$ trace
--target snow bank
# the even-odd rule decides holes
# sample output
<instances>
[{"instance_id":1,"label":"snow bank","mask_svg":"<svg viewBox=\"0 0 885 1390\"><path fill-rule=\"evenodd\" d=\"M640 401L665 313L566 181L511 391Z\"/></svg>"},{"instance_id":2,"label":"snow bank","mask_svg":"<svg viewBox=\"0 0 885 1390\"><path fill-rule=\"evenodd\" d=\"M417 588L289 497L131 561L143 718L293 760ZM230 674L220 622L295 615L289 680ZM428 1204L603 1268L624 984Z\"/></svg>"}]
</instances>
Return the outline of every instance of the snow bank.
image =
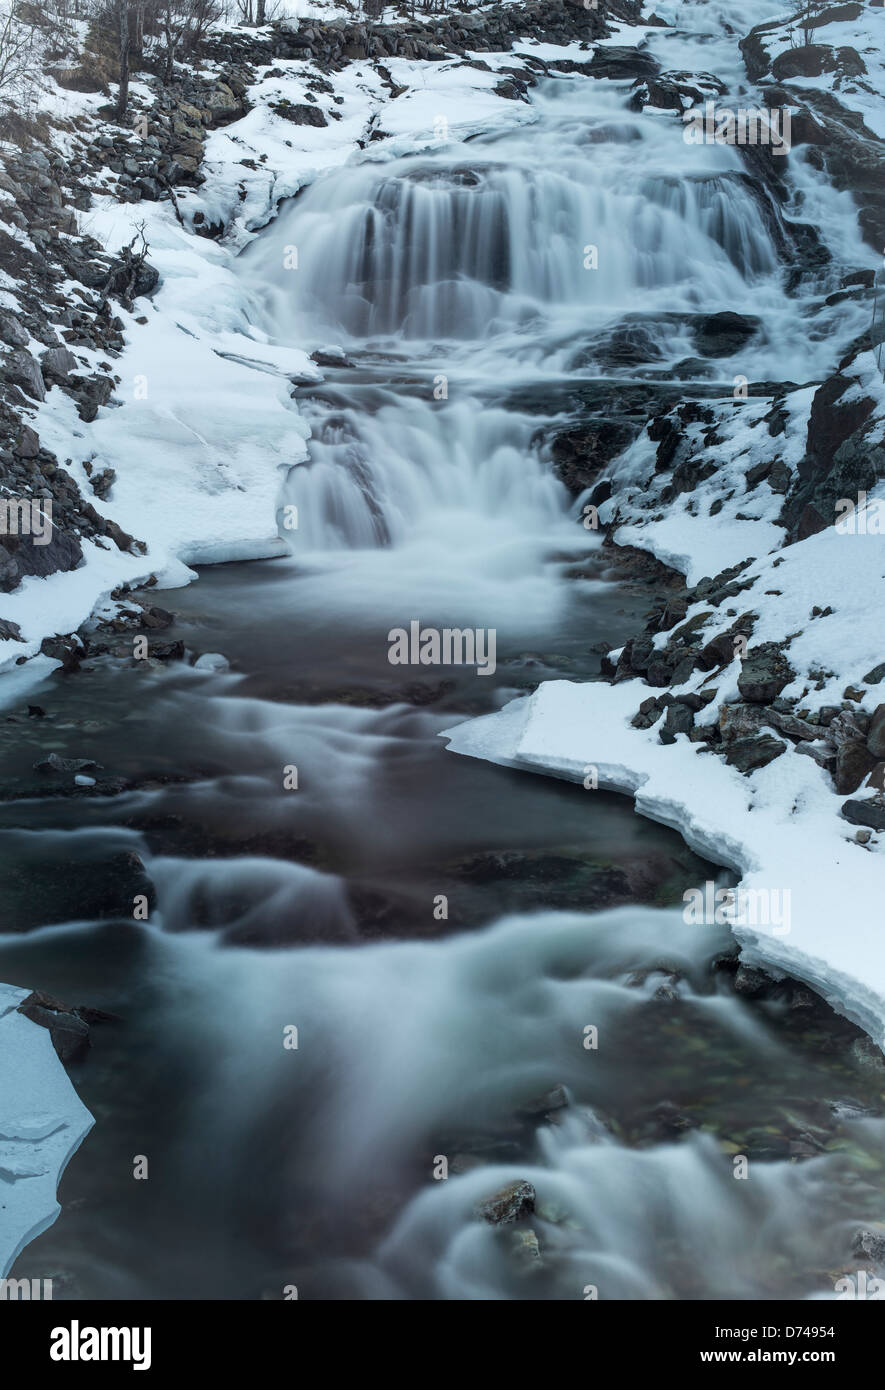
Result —
<instances>
[{"instance_id":1,"label":"snow bank","mask_svg":"<svg viewBox=\"0 0 885 1390\"><path fill-rule=\"evenodd\" d=\"M56 1188L69 1160L93 1124L93 1117L79 1099L55 1051L48 1031L17 1012L18 1006L29 994L28 990L0 984L0 1222L0 1279L6 1276L23 1247L55 1221L61 1209L56 1199Z\"/></svg>"}]
</instances>

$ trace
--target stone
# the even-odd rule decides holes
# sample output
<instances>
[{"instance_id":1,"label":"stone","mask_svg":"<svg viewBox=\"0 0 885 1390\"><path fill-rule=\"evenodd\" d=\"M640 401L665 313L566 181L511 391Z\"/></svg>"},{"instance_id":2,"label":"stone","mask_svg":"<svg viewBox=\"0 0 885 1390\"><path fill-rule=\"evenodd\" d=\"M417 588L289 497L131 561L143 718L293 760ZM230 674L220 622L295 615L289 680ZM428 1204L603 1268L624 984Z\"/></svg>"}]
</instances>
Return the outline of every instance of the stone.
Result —
<instances>
[{"instance_id":1,"label":"stone","mask_svg":"<svg viewBox=\"0 0 885 1390\"><path fill-rule=\"evenodd\" d=\"M877 831L885 830L885 805L879 798L869 800L851 799L844 802L841 808L842 816L851 823L856 825L868 827Z\"/></svg>"},{"instance_id":2,"label":"stone","mask_svg":"<svg viewBox=\"0 0 885 1390\"><path fill-rule=\"evenodd\" d=\"M885 1264L885 1232L878 1233L867 1229L862 1229L856 1233L852 1245L852 1255L861 1259L866 1259L878 1265Z\"/></svg>"},{"instance_id":3,"label":"stone","mask_svg":"<svg viewBox=\"0 0 885 1390\"><path fill-rule=\"evenodd\" d=\"M18 387L27 395L33 399L43 402L46 394L45 385L40 367L35 358L27 351L22 349L12 352L0 369L0 374L5 380Z\"/></svg>"},{"instance_id":4,"label":"stone","mask_svg":"<svg viewBox=\"0 0 885 1390\"><path fill-rule=\"evenodd\" d=\"M63 1011L62 1007L46 1007L37 1000L47 997L32 993L18 1007L18 1011L35 1023L48 1029L53 1046L61 1062L65 1065L83 1060L90 1048L90 1030L88 1024L72 1012Z\"/></svg>"},{"instance_id":5,"label":"stone","mask_svg":"<svg viewBox=\"0 0 885 1390\"><path fill-rule=\"evenodd\" d=\"M15 445L14 451L19 458L32 459L38 455L40 448L39 436L31 426L23 424L17 441Z\"/></svg>"},{"instance_id":6,"label":"stone","mask_svg":"<svg viewBox=\"0 0 885 1390\"><path fill-rule=\"evenodd\" d=\"M60 346L50 348L41 355L41 363L44 376L49 379L63 380L74 370L78 367L77 360L72 352L66 347Z\"/></svg>"},{"instance_id":7,"label":"stone","mask_svg":"<svg viewBox=\"0 0 885 1390\"><path fill-rule=\"evenodd\" d=\"M871 718L866 744L868 750L876 760L885 759L885 703L878 705Z\"/></svg>"},{"instance_id":8,"label":"stone","mask_svg":"<svg viewBox=\"0 0 885 1390\"><path fill-rule=\"evenodd\" d=\"M1 313L0 318L0 340L8 346L16 348L25 348L30 340L28 333L17 319L9 313Z\"/></svg>"},{"instance_id":9,"label":"stone","mask_svg":"<svg viewBox=\"0 0 885 1390\"><path fill-rule=\"evenodd\" d=\"M743 660L738 678L738 687L744 699L752 703L770 704L793 679L794 674L777 644L769 642L749 650Z\"/></svg>"},{"instance_id":10,"label":"stone","mask_svg":"<svg viewBox=\"0 0 885 1390\"><path fill-rule=\"evenodd\" d=\"M742 349L756 334L760 325L758 319L730 311L726 311L715 314L695 317L691 320L697 351L704 356L717 358L731 356Z\"/></svg>"},{"instance_id":11,"label":"stone","mask_svg":"<svg viewBox=\"0 0 885 1390\"><path fill-rule=\"evenodd\" d=\"M742 773L746 774L765 766L785 752L788 744L769 735L764 735L757 738L747 738L737 739L727 747L725 755L727 764L735 767Z\"/></svg>"},{"instance_id":12,"label":"stone","mask_svg":"<svg viewBox=\"0 0 885 1390\"><path fill-rule=\"evenodd\" d=\"M478 1204L476 1210L477 1214L490 1224L497 1225L511 1224L525 1215L533 1213L535 1209L536 1193L532 1185L525 1180L515 1180Z\"/></svg>"},{"instance_id":13,"label":"stone","mask_svg":"<svg viewBox=\"0 0 885 1390\"><path fill-rule=\"evenodd\" d=\"M876 759L868 750L865 744L859 741L845 742L837 747L834 775L834 786L838 795L847 795L857 790L875 765Z\"/></svg>"}]
</instances>

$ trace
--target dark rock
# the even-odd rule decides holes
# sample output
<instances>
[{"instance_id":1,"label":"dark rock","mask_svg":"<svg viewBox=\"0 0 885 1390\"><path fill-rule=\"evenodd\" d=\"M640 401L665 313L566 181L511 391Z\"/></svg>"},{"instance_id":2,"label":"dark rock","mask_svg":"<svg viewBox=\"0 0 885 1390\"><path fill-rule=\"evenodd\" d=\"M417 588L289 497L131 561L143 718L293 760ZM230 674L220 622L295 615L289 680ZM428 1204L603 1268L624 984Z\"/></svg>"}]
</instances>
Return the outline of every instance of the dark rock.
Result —
<instances>
[{"instance_id":1,"label":"dark rock","mask_svg":"<svg viewBox=\"0 0 885 1390\"><path fill-rule=\"evenodd\" d=\"M885 804L878 799L868 800L851 799L844 802L841 808L842 816L852 824L869 827L875 830L885 830Z\"/></svg>"},{"instance_id":2,"label":"dark rock","mask_svg":"<svg viewBox=\"0 0 885 1390\"><path fill-rule=\"evenodd\" d=\"M24 350L15 350L6 358L0 370L0 377L16 386L31 398L40 401L45 400L45 385L39 364L30 353Z\"/></svg>"},{"instance_id":3,"label":"dark rock","mask_svg":"<svg viewBox=\"0 0 885 1390\"><path fill-rule=\"evenodd\" d=\"M325 114L319 106L311 103L296 103L282 102L272 107L274 113L295 125L304 125L316 127L324 127L328 124Z\"/></svg>"},{"instance_id":4,"label":"dark rock","mask_svg":"<svg viewBox=\"0 0 885 1390\"><path fill-rule=\"evenodd\" d=\"M615 80L638 79L656 76L660 70L660 65L651 55L634 47L607 45L597 48L589 65L586 70L590 76Z\"/></svg>"},{"instance_id":5,"label":"dark rock","mask_svg":"<svg viewBox=\"0 0 885 1390\"><path fill-rule=\"evenodd\" d=\"M46 1007L41 1001L48 998L38 993L31 993L18 1007L18 1011L35 1023L47 1028L59 1059L66 1065L83 1060L90 1047L90 1030L88 1024L74 1013L66 1011L54 1001L51 1007Z\"/></svg>"},{"instance_id":6,"label":"dark rock","mask_svg":"<svg viewBox=\"0 0 885 1390\"><path fill-rule=\"evenodd\" d=\"M89 773L102 770L101 765L91 760L65 758L54 752L49 754L48 758L34 763L34 770L44 773Z\"/></svg>"},{"instance_id":7,"label":"dark rock","mask_svg":"<svg viewBox=\"0 0 885 1390\"><path fill-rule=\"evenodd\" d=\"M783 80L799 76L812 78L836 69L836 61L832 48L827 45L809 45L789 49L777 56L771 64L771 71L776 79Z\"/></svg>"},{"instance_id":8,"label":"dark rock","mask_svg":"<svg viewBox=\"0 0 885 1390\"><path fill-rule=\"evenodd\" d=\"M759 319L728 311L696 317L691 320L697 349L703 356L717 358L730 356L742 349L757 334L760 324Z\"/></svg>"},{"instance_id":9,"label":"dark rock","mask_svg":"<svg viewBox=\"0 0 885 1390\"><path fill-rule=\"evenodd\" d=\"M866 741L866 746L875 759L885 759L885 704L879 704L872 715Z\"/></svg>"},{"instance_id":10,"label":"dark rock","mask_svg":"<svg viewBox=\"0 0 885 1390\"><path fill-rule=\"evenodd\" d=\"M757 738L749 738L737 739L728 745L725 756L728 764L737 768L740 772L745 774L765 766L786 751L787 744L771 736L764 735Z\"/></svg>"},{"instance_id":11,"label":"dark rock","mask_svg":"<svg viewBox=\"0 0 885 1390\"><path fill-rule=\"evenodd\" d=\"M836 750L834 777L835 791L840 795L847 795L857 790L874 766L877 760L868 750L864 742L844 742Z\"/></svg>"},{"instance_id":12,"label":"dark rock","mask_svg":"<svg viewBox=\"0 0 885 1390\"><path fill-rule=\"evenodd\" d=\"M854 1257L867 1260L877 1265L885 1265L885 1233L876 1233L865 1228L856 1233L852 1243L851 1252Z\"/></svg>"},{"instance_id":13,"label":"dark rock","mask_svg":"<svg viewBox=\"0 0 885 1390\"><path fill-rule=\"evenodd\" d=\"M533 1213L535 1208L536 1194L531 1184L523 1180L518 1180L509 1184L478 1204L476 1210L478 1215L491 1224L496 1225L510 1224L529 1214Z\"/></svg>"},{"instance_id":14,"label":"dark rock","mask_svg":"<svg viewBox=\"0 0 885 1390\"><path fill-rule=\"evenodd\" d=\"M738 680L738 687L745 700L752 703L770 704L793 679L795 675L777 644L769 642L749 650L743 659Z\"/></svg>"}]
</instances>

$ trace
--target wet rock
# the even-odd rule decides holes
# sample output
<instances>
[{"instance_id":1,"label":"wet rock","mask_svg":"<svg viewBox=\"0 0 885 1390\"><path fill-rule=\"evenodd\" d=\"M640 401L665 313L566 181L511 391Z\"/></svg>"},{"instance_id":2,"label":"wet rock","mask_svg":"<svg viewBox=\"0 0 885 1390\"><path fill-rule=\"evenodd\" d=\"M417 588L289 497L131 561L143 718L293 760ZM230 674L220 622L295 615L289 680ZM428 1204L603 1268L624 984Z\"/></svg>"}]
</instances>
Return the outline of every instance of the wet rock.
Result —
<instances>
[{"instance_id":1,"label":"wet rock","mask_svg":"<svg viewBox=\"0 0 885 1390\"><path fill-rule=\"evenodd\" d=\"M841 810L843 817L851 823L856 825L863 826L879 831L885 830L885 804L877 798L871 800L851 799L843 803Z\"/></svg>"},{"instance_id":2,"label":"wet rock","mask_svg":"<svg viewBox=\"0 0 885 1390\"><path fill-rule=\"evenodd\" d=\"M730 356L739 351L756 335L761 323L758 319L731 311L726 311L715 314L695 317L692 322L696 348L703 356L717 358Z\"/></svg>"},{"instance_id":3,"label":"wet rock","mask_svg":"<svg viewBox=\"0 0 885 1390\"><path fill-rule=\"evenodd\" d=\"M557 1084L542 1094L534 1097L520 1106L517 1113L531 1118L543 1116L569 1106L569 1099L566 1089L562 1084Z\"/></svg>"},{"instance_id":4,"label":"wet rock","mask_svg":"<svg viewBox=\"0 0 885 1390\"><path fill-rule=\"evenodd\" d=\"M490 1224L497 1225L510 1224L535 1211L536 1192L531 1184L523 1180L517 1180L507 1185L491 1196L478 1203L476 1211L479 1216Z\"/></svg>"},{"instance_id":5,"label":"wet rock","mask_svg":"<svg viewBox=\"0 0 885 1390\"><path fill-rule=\"evenodd\" d=\"M94 761L85 759L64 758L53 751L46 759L33 764L34 770L41 772L69 773L90 772L103 770L101 765Z\"/></svg>"},{"instance_id":6,"label":"wet rock","mask_svg":"<svg viewBox=\"0 0 885 1390\"><path fill-rule=\"evenodd\" d=\"M41 1002L49 997L33 992L18 1007L18 1011L35 1023L49 1030L52 1043L59 1058L64 1065L82 1061L90 1048L90 1030L88 1024L74 1013L66 1011L54 1001L47 1007Z\"/></svg>"},{"instance_id":7,"label":"wet rock","mask_svg":"<svg viewBox=\"0 0 885 1390\"><path fill-rule=\"evenodd\" d=\"M660 70L660 65L650 54L633 47L613 45L606 45L598 48L586 70L590 76L615 80L638 79L656 76Z\"/></svg>"},{"instance_id":8,"label":"wet rock","mask_svg":"<svg viewBox=\"0 0 885 1390\"><path fill-rule=\"evenodd\" d=\"M885 1265L885 1233L862 1229L856 1233L852 1243L852 1255L857 1258L867 1260L877 1265Z\"/></svg>"},{"instance_id":9,"label":"wet rock","mask_svg":"<svg viewBox=\"0 0 885 1390\"><path fill-rule=\"evenodd\" d=\"M48 853L42 861L19 852L14 861L3 864L5 919L6 931L26 932L38 927L74 921L132 920L135 896L145 896L150 910L156 899L154 887L139 856L131 850L122 849L110 852Z\"/></svg>"},{"instance_id":10,"label":"wet rock","mask_svg":"<svg viewBox=\"0 0 885 1390\"><path fill-rule=\"evenodd\" d=\"M540 1246L536 1232L530 1228L513 1231L511 1235L511 1245L513 1258L522 1267L531 1269L539 1266L542 1258Z\"/></svg>"},{"instance_id":11,"label":"wet rock","mask_svg":"<svg viewBox=\"0 0 885 1390\"><path fill-rule=\"evenodd\" d=\"M749 998L760 998L770 993L774 982L764 971L740 963L734 976L733 987L736 993Z\"/></svg>"},{"instance_id":12,"label":"wet rock","mask_svg":"<svg viewBox=\"0 0 885 1390\"><path fill-rule=\"evenodd\" d=\"M203 653L194 663L194 669L203 671L220 672L226 671L230 669L230 664L227 658L221 653Z\"/></svg>"},{"instance_id":13,"label":"wet rock","mask_svg":"<svg viewBox=\"0 0 885 1390\"><path fill-rule=\"evenodd\" d=\"M885 1059L880 1048L865 1034L856 1038L851 1044L850 1053L853 1061L864 1070L885 1077Z\"/></svg>"}]
</instances>

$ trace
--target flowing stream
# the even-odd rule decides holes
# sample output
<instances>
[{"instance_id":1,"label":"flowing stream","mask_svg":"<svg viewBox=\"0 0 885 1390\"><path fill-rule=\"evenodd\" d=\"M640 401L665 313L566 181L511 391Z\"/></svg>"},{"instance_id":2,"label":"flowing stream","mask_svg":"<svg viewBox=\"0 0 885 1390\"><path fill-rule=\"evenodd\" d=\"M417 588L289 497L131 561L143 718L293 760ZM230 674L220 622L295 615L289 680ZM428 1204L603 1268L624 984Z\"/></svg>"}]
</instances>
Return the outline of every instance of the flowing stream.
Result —
<instances>
[{"instance_id":1,"label":"flowing stream","mask_svg":"<svg viewBox=\"0 0 885 1390\"><path fill-rule=\"evenodd\" d=\"M63 1215L16 1263L20 1277L54 1277L56 1298L281 1298L294 1284L302 1298L575 1299L830 1296L857 1227L876 1219L885 1152L882 1067L866 1060L855 1030L790 982L754 1000L736 991L729 934L682 921L682 890L717 874L669 830L638 819L625 799L450 756L437 735L460 718L487 711L548 678L592 679L602 651L638 630L653 593L608 575L609 556L552 468L551 439L581 409L600 409L628 387L730 396L734 378L810 380L862 324L855 305L822 302L861 255L851 203L797 162L786 209L776 205L733 148L688 146L672 117L629 109L630 84L577 76L545 79L532 92L534 124L391 162L368 161L331 172L288 204L240 260L254 335L325 350L325 382L295 392L312 429L309 461L291 467L279 500L289 559L208 569L192 588L153 596L177 616L160 638L227 657L229 671L129 660L118 646L28 696L45 716L9 711L0 856L9 890L0 977L118 1013L122 1022L95 1025L92 1054L71 1073L98 1122L62 1182ZM681 5L681 29L649 33L662 68L716 71L747 104L725 4ZM391 665L387 632L411 624L495 630L496 669ZM729 310L762 320L751 359L708 360L698 348L696 317ZM95 789L38 791L32 764L50 750L102 764ZM785 261L796 218L815 225L837 258L788 287ZM535 1211L500 1227L477 1213L485 1199L518 1181L534 1186ZM130 919L139 858L157 893L148 923ZM148 1180L132 1178L137 1155L148 1158ZM299 270L285 270L285 247L296 245Z\"/></svg>"}]
</instances>

